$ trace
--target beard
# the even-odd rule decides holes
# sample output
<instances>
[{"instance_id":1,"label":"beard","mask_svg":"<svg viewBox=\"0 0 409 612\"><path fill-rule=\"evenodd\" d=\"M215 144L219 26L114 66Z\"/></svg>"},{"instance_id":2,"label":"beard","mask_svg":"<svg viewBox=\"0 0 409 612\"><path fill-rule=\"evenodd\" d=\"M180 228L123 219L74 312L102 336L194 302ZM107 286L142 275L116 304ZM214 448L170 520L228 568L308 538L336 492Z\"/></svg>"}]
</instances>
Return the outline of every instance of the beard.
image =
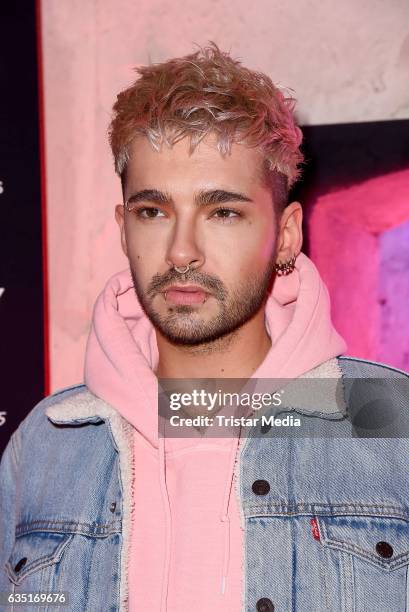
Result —
<instances>
[{"instance_id":1,"label":"beard","mask_svg":"<svg viewBox=\"0 0 409 612\"><path fill-rule=\"evenodd\" d=\"M256 315L267 299L272 288L276 276L275 267L275 245L266 268L259 273L242 282L233 290L228 292L220 280L206 276L198 271L192 270L183 275L184 281L193 284L197 284L212 291L212 296L218 303L219 311L213 318L207 320L200 316L200 310L190 305L169 304L167 313L163 315L156 310L152 303L153 297L173 282L179 282L180 274L172 268L168 274L154 276L146 293L142 289L131 264L130 269L136 295L145 313L155 328L172 344L182 346L197 346L211 343L230 335L241 327Z\"/></svg>"}]
</instances>

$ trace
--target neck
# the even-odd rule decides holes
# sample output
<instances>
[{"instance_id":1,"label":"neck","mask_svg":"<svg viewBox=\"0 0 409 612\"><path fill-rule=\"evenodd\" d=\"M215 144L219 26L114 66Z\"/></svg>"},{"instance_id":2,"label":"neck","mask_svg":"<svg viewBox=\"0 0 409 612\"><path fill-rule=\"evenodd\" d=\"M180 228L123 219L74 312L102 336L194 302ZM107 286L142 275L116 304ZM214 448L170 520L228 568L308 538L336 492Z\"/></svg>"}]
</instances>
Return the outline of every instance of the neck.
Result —
<instances>
[{"instance_id":1,"label":"neck","mask_svg":"<svg viewBox=\"0 0 409 612\"><path fill-rule=\"evenodd\" d=\"M158 365L155 371L156 377L163 378L249 378L264 360L271 346L271 340L266 330L264 316L264 307L253 318L237 330L215 341L194 346L176 345L170 342L162 334L156 330L159 358Z\"/></svg>"}]
</instances>

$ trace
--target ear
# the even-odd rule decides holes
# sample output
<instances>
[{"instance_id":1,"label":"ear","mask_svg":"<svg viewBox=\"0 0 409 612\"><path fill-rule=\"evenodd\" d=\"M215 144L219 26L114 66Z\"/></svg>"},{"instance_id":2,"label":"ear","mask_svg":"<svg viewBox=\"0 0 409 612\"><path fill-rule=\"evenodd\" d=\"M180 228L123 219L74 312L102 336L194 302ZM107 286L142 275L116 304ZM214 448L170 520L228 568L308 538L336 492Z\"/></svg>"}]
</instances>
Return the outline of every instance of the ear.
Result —
<instances>
[{"instance_id":1,"label":"ear","mask_svg":"<svg viewBox=\"0 0 409 612\"><path fill-rule=\"evenodd\" d=\"M115 219L118 224L120 230L120 234L121 246L124 253L126 257L128 257L128 253L127 249L125 229L125 208L122 203L115 206Z\"/></svg>"},{"instance_id":2,"label":"ear","mask_svg":"<svg viewBox=\"0 0 409 612\"><path fill-rule=\"evenodd\" d=\"M298 255L301 250L303 241L302 226L302 220L303 216L302 211L302 207L300 203L295 201L284 208L280 219L279 228L279 232L277 244L277 254L276 261L281 263L289 260L294 255Z\"/></svg>"}]
</instances>

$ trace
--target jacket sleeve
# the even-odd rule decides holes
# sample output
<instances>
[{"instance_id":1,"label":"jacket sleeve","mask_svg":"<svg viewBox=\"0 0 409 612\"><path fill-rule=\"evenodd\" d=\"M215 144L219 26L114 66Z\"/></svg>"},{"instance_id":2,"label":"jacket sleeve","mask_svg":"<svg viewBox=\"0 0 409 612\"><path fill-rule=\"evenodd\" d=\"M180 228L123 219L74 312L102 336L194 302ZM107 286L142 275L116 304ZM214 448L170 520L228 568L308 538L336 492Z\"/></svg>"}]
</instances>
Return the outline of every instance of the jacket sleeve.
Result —
<instances>
[{"instance_id":1,"label":"jacket sleeve","mask_svg":"<svg viewBox=\"0 0 409 612\"><path fill-rule=\"evenodd\" d=\"M18 489L18 457L17 457L20 435L19 428L12 435L3 453L0 464L0 592L10 591L10 583L5 570L5 564L11 552L14 542L17 511Z\"/></svg>"}]
</instances>

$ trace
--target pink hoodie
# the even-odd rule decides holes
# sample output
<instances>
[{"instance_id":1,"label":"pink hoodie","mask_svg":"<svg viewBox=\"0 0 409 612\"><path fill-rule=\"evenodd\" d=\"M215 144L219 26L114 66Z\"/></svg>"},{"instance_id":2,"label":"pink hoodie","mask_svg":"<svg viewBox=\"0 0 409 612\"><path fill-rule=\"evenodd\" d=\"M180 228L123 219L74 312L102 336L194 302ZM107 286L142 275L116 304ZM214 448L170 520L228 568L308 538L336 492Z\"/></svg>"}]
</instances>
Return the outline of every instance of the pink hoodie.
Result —
<instances>
[{"instance_id":1,"label":"pink hoodie","mask_svg":"<svg viewBox=\"0 0 409 612\"><path fill-rule=\"evenodd\" d=\"M158 436L158 382L154 372L158 362L158 351L154 329L137 300L129 271L124 271L111 278L95 304L93 322L86 353L85 382L91 391L117 409L134 427L134 464L131 550L129 572L129 608L132 612L148 609L152 612L238 612L242 609L243 565L243 533L237 496L232 494L241 441L237 438L164 438ZM345 352L346 344L333 327L330 317L330 302L328 292L314 264L305 254L300 253L296 262L296 270L288 276L278 277L266 305L265 324L272 341L272 348L251 378L272 378L297 377L326 361Z\"/></svg>"}]
</instances>

